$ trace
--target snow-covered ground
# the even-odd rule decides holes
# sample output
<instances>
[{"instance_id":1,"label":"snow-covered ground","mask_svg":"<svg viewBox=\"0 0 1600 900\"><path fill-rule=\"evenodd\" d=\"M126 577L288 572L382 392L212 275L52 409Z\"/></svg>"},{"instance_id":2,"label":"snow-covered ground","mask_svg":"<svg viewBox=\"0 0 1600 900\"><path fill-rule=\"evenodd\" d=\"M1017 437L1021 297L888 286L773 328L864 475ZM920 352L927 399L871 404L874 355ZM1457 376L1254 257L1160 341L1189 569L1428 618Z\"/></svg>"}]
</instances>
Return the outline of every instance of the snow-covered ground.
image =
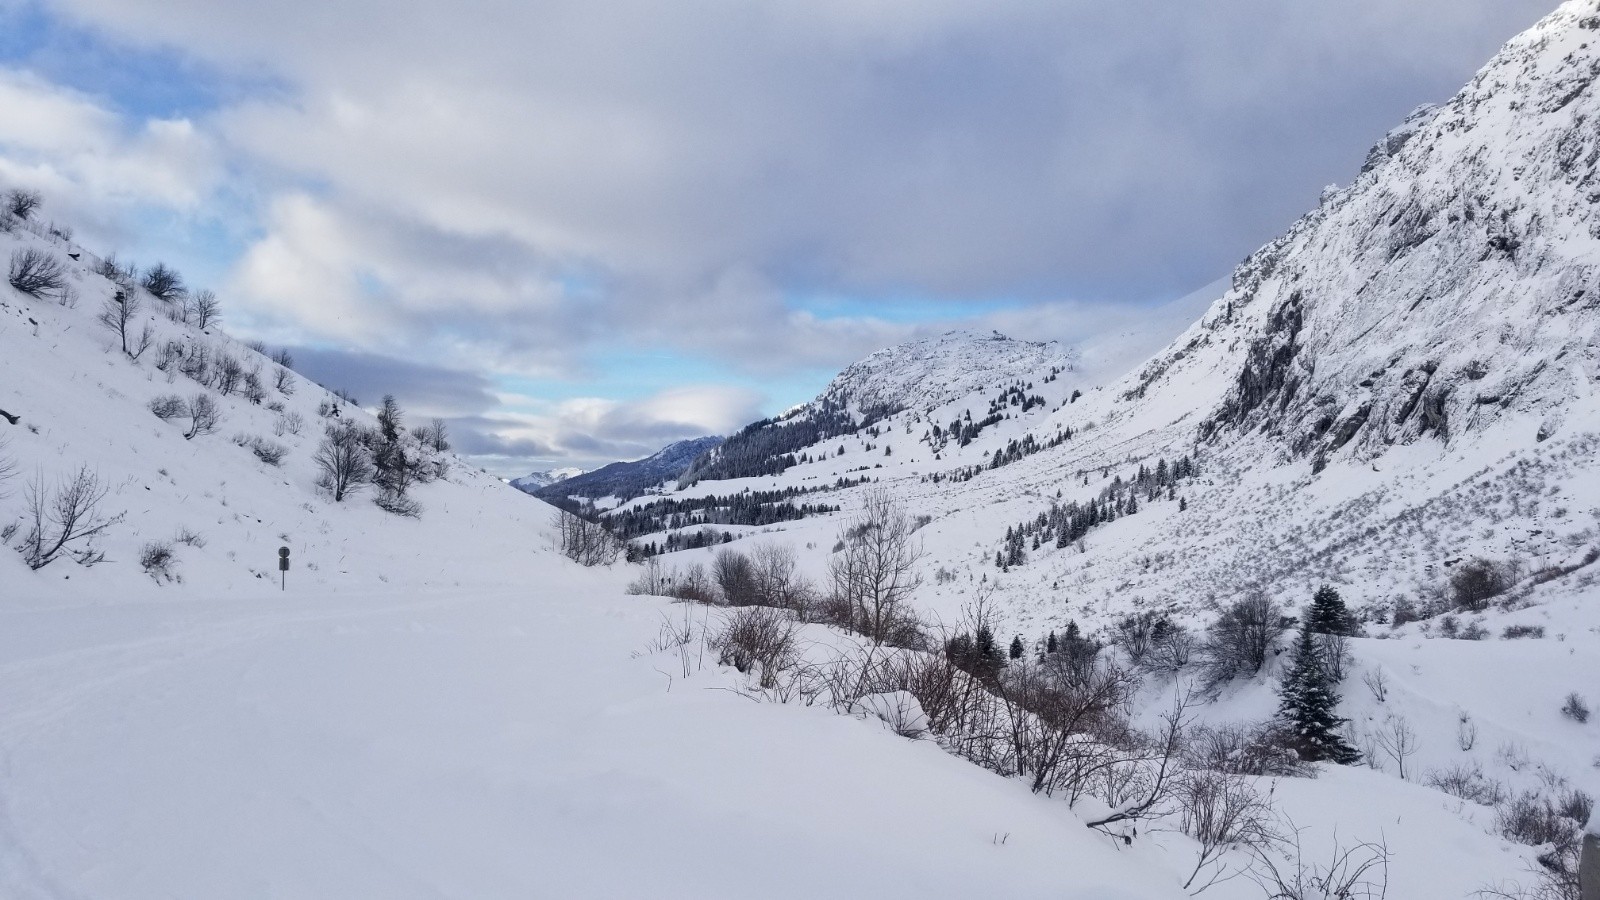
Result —
<instances>
[{"instance_id":1,"label":"snow-covered ground","mask_svg":"<svg viewBox=\"0 0 1600 900\"><path fill-rule=\"evenodd\" d=\"M810 708L756 704L726 689L736 681L713 666L686 680L674 653L647 653L663 621L688 609L600 588L594 575L536 553L537 561L505 572L538 577L535 585L495 591L419 589L296 592L243 603L220 597L0 611L0 670L8 698L0 719L0 893L13 898L278 898L707 897L736 893L775 897L930 897L997 891L1016 897L1157 898L1181 896L1171 882L1086 829L1069 808L875 724Z\"/></svg>"}]
</instances>

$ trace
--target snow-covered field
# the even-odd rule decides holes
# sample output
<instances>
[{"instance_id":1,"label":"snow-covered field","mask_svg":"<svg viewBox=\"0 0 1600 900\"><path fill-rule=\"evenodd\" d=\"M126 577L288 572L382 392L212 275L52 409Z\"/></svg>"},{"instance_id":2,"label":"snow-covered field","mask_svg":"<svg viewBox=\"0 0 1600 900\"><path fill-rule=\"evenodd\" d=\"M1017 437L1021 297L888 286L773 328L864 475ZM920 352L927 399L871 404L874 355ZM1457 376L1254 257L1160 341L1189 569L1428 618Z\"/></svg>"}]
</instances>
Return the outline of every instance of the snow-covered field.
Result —
<instances>
[{"instance_id":1,"label":"snow-covered field","mask_svg":"<svg viewBox=\"0 0 1600 900\"><path fill-rule=\"evenodd\" d=\"M1016 897L1151 898L1180 896L1169 881L1085 829L1069 808L874 724L817 709L757 704L724 689L736 681L711 667L686 681L674 653L646 654L665 617L688 609L598 588L593 576L537 553L537 563L507 570L539 578L527 588L464 591L415 589L295 593L243 603L216 597L0 612L0 671L8 698L0 722L0 893L14 898L381 898L817 896L930 897L997 891Z\"/></svg>"}]
</instances>

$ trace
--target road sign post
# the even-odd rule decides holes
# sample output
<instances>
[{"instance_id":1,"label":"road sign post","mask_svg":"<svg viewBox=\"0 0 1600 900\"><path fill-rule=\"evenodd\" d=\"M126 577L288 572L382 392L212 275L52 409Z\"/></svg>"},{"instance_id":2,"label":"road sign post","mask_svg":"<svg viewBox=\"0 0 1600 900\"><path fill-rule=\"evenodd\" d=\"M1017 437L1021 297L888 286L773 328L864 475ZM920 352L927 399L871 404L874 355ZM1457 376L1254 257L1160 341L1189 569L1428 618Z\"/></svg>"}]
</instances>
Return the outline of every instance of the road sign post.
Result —
<instances>
[{"instance_id":1,"label":"road sign post","mask_svg":"<svg viewBox=\"0 0 1600 900\"><path fill-rule=\"evenodd\" d=\"M286 573L289 568L290 549L287 546L279 548L278 553L279 559L280 581L281 579L280 590L286 590Z\"/></svg>"}]
</instances>

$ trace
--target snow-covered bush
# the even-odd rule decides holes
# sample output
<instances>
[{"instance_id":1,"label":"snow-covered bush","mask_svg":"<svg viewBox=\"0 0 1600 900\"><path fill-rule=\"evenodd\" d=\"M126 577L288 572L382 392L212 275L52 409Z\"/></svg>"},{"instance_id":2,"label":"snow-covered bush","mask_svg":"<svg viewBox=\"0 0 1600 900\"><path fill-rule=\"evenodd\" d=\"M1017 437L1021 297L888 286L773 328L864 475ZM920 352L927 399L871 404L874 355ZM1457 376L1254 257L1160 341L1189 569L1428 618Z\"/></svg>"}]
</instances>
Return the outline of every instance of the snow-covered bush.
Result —
<instances>
[{"instance_id":1,"label":"snow-covered bush","mask_svg":"<svg viewBox=\"0 0 1600 900\"><path fill-rule=\"evenodd\" d=\"M234 436L233 441L236 445L249 450L261 461L272 466L278 466L289 451L286 446L266 439L262 437L241 433Z\"/></svg>"},{"instance_id":2,"label":"snow-covered bush","mask_svg":"<svg viewBox=\"0 0 1600 900\"><path fill-rule=\"evenodd\" d=\"M1572 692L1567 695L1561 708L1561 713L1566 717L1580 724L1587 723L1589 716L1590 710L1585 700L1576 692Z\"/></svg>"}]
</instances>

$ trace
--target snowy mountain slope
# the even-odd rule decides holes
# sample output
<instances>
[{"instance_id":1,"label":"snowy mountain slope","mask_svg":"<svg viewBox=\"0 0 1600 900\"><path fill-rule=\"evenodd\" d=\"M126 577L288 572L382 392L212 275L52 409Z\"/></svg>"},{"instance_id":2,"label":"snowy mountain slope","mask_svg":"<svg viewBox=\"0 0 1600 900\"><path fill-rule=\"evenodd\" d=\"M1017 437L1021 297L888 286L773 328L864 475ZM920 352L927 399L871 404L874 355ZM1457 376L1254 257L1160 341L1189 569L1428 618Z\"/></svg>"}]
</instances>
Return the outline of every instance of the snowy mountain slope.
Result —
<instances>
[{"instance_id":1,"label":"snowy mountain slope","mask_svg":"<svg viewBox=\"0 0 1600 900\"><path fill-rule=\"evenodd\" d=\"M911 896L999 889L1016 897L1178 898L1172 875L1087 830L1072 811L867 721L813 709L756 706L734 693L741 680L706 657L681 659L663 644L663 622L689 608L622 593L627 567L582 569L551 550L554 510L447 456L445 477L412 487L420 519L383 512L369 488L336 504L318 488L313 457L325 424L374 418L292 373L280 388L271 362L222 333L169 321L151 298L133 325L154 330L155 347L132 361L95 318L114 290L85 250L22 225L0 235L0 260L29 247L66 259L76 305L0 289L0 408L19 421L0 423L1 458L17 470L0 488L0 671L8 700L0 710L0 895L17 898L320 897L700 897L750 889L772 897ZM102 486L96 552L30 569L20 553L31 483L47 494L82 470ZM259 368L267 389L258 402L155 366L169 339ZM148 403L167 394L208 396L222 413L219 428L184 439L188 421L154 416ZM164 570L145 571L139 560L152 542L176 553ZM275 466L234 434L282 445ZM293 554L283 591L275 562L280 544Z\"/></svg>"},{"instance_id":2,"label":"snowy mountain slope","mask_svg":"<svg viewBox=\"0 0 1600 900\"><path fill-rule=\"evenodd\" d=\"M562 467L539 472L534 472L518 478L512 479L508 482L511 486L530 494L536 493L541 489L562 481L584 474L585 470L574 467Z\"/></svg>"},{"instance_id":3,"label":"snowy mountain slope","mask_svg":"<svg viewBox=\"0 0 1600 900\"><path fill-rule=\"evenodd\" d=\"M1593 196L1600 94L1589 86L1600 65L1595 2L1572 2L1508 44L1456 98L1421 112L1379 143L1356 180L1238 267L1230 287L1198 322L1139 370L1100 390L1068 373L998 371L987 380L960 361L947 374L911 346L882 352L853 370L872 372L871 384L920 386L903 411L835 437L783 450L795 463L744 477L686 486L682 496L826 486L841 477L865 475L891 485L915 513L934 516L925 534L930 561L1000 578L1026 625L1049 608L1066 617L1057 593L1074 583L1073 614L1128 608L1131 600L1198 611L1252 584L1298 589L1322 578L1344 583L1359 603L1392 604L1397 595L1428 596L1457 561L1476 554L1519 563L1526 570L1577 563L1600 541L1592 511L1600 508L1594 446L1600 439L1600 291ZM1140 511L1102 523L1066 548L1052 528L1024 566L986 573L1007 528L1048 513L1052 501L1088 503L1160 461L1193 457L1199 475L1140 495ZM953 425L982 421L992 409L1000 416L967 440L952 440ZM1025 408L1003 402L1017 380L1044 402ZM787 524L820 545L837 522ZM936 591L929 603L944 615L954 610ZM922 399L955 397L929 409Z\"/></svg>"},{"instance_id":4,"label":"snowy mountain slope","mask_svg":"<svg viewBox=\"0 0 1600 900\"><path fill-rule=\"evenodd\" d=\"M983 388L1011 380L1037 378L1053 369L1070 370L1076 355L1054 342L1042 343L1015 340L995 332L986 334L953 330L937 337L914 341L881 350L846 368L828 386L820 397L859 410L882 408L928 411Z\"/></svg>"}]
</instances>

